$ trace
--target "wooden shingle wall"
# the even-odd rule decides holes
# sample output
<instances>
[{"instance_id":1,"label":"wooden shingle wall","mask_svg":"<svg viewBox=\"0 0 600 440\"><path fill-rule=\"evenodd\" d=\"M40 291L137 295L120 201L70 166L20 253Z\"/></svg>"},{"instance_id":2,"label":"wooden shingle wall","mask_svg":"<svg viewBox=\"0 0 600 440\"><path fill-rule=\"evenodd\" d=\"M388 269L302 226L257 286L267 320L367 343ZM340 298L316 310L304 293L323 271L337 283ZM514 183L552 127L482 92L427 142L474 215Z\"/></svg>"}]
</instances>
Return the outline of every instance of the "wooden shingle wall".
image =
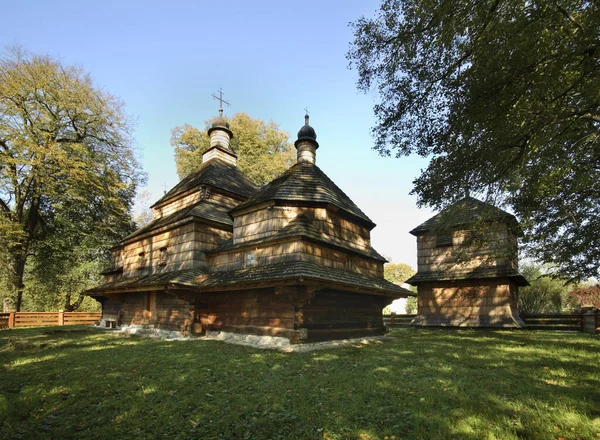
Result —
<instances>
[{"instance_id":1,"label":"wooden shingle wall","mask_svg":"<svg viewBox=\"0 0 600 440\"><path fill-rule=\"evenodd\" d=\"M501 266L515 268L517 264L516 251L516 238L506 225L499 225L493 230L487 231L474 239L471 231L464 230L454 231L452 235L452 246L436 246L436 233L422 235L417 237L418 253L418 272L439 272L466 271L480 267L497 267Z\"/></svg>"},{"instance_id":2,"label":"wooden shingle wall","mask_svg":"<svg viewBox=\"0 0 600 440\"><path fill-rule=\"evenodd\" d=\"M228 208L232 208L241 202L241 200L233 198L220 192L215 188L206 186L208 187L199 188L188 194L180 196L170 200L166 203L159 206L155 206L153 209L154 218L158 218L172 214L182 209L197 203L203 200L209 200L214 203L221 205Z\"/></svg>"},{"instance_id":3,"label":"wooden shingle wall","mask_svg":"<svg viewBox=\"0 0 600 440\"><path fill-rule=\"evenodd\" d=\"M130 277L190 268L199 268L206 267L206 257L204 252L215 248L231 236L230 232L196 222L191 222L176 228L124 245L120 252L120 257L115 257L115 261L121 260L123 265L123 277Z\"/></svg>"},{"instance_id":4,"label":"wooden shingle wall","mask_svg":"<svg viewBox=\"0 0 600 440\"><path fill-rule=\"evenodd\" d=\"M329 236L339 239L349 246L364 249L370 247L370 231L366 228L355 223L325 208L300 207L288 206L275 206L268 208L240 215L234 218L234 243L242 243L253 240L265 238L275 234L288 225L291 220L302 214L307 216L318 230Z\"/></svg>"},{"instance_id":5,"label":"wooden shingle wall","mask_svg":"<svg viewBox=\"0 0 600 440\"><path fill-rule=\"evenodd\" d=\"M345 269L368 276L383 277L383 263L360 257L360 256L314 243L296 240L274 243L265 243L249 249L241 250L225 251L209 256L208 263L211 271L226 271L240 269L248 266L248 254L253 254L254 265L266 265L289 261L307 261L321 266L339 269Z\"/></svg>"}]
</instances>

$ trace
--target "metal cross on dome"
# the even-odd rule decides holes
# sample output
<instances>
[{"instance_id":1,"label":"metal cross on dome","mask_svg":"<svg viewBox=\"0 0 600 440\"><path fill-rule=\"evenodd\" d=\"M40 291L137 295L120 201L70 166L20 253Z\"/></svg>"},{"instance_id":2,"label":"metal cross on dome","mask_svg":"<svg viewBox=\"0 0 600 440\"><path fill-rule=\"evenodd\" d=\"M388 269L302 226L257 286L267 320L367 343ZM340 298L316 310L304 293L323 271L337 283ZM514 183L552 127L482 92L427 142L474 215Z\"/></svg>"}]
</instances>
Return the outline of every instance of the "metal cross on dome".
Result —
<instances>
[{"instance_id":1,"label":"metal cross on dome","mask_svg":"<svg viewBox=\"0 0 600 440\"><path fill-rule=\"evenodd\" d=\"M223 107L222 109L223 103L224 103L230 106L230 103L227 101L223 99L223 97L222 88L219 88L219 96L216 96L214 93L210 95L212 96L212 97L220 102L219 115L220 116L222 116L223 112Z\"/></svg>"}]
</instances>

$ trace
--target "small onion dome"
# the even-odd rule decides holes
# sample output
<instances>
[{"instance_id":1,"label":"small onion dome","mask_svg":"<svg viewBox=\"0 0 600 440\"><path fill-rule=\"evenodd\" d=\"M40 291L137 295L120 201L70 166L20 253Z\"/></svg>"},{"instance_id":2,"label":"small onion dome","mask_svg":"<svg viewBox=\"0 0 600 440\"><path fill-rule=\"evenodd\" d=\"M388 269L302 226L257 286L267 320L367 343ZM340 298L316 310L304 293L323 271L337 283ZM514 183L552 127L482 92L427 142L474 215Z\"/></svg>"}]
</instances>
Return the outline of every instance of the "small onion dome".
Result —
<instances>
[{"instance_id":1,"label":"small onion dome","mask_svg":"<svg viewBox=\"0 0 600 440\"><path fill-rule=\"evenodd\" d=\"M218 129L227 132L230 138L233 138L233 134L230 129L230 126L225 117L223 117L221 112L220 111L220 115L214 119L211 125L211 126L208 130L208 135L210 136L213 131Z\"/></svg>"},{"instance_id":2,"label":"small onion dome","mask_svg":"<svg viewBox=\"0 0 600 440\"><path fill-rule=\"evenodd\" d=\"M318 148L319 146L316 140L317 136L315 131L309 124L309 116L308 113L305 117L305 125L301 127L298 133L298 138L295 143L296 147L300 141L310 141L315 144L315 148Z\"/></svg>"}]
</instances>

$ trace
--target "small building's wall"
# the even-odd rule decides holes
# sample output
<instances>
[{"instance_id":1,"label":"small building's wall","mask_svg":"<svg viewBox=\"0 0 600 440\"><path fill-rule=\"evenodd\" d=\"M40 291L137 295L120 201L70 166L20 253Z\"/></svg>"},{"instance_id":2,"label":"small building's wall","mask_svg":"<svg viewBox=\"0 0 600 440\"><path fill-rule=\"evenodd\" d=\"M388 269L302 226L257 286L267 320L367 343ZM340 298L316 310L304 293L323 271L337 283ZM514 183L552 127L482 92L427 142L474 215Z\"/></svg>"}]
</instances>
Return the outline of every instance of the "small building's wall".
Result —
<instances>
[{"instance_id":1,"label":"small building's wall","mask_svg":"<svg viewBox=\"0 0 600 440\"><path fill-rule=\"evenodd\" d=\"M417 236L418 256L418 273L437 272L463 272L481 267L506 267L517 268L517 243L515 235L511 232L507 224L496 224L494 228L483 232L460 230L452 232L452 245L442 245L436 244L437 235L433 233Z\"/></svg>"},{"instance_id":2,"label":"small building's wall","mask_svg":"<svg viewBox=\"0 0 600 440\"><path fill-rule=\"evenodd\" d=\"M419 325L481 327L520 327L524 325L517 311L517 294L518 286L507 278L497 278L495 279L483 279L448 281L440 281L425 283L418 286L418 316L412 324Z\"/></svg>"},{"instance_id":3,"label":"small building's wall","mask_svg":"<svg viewBox=\"0 0 600 440\"><path fill-rule=\"evenodd\" d=\"M274 243L262 243L254 247L216 253L208 255L208 263L211 271L226 271L240 269L246 267L266 265L289 261L307 261L321 266L347 270L367 276L378 277L383 277L383 263L360 256L351 252L346 252L315 243L295 239L289 241Z\"/></svg>"},{"instance_id":4,"label":"small building's wall","mask_svg":"<svg viewBox=\"0 0 600 440\"><path fill-rule=\"evenodd\" d=\"M236 244L269 237L275 234L288 225L291 220L302 214L309 218L318 230L333 238L340 239L346 246L362 249L370 248L370 233L369 229L347 219L341 215L325 208L286 206L272 206L267 208L244 214L238 215L234 218L234 228L233 239Z\"/></svg>"}]
</instances>

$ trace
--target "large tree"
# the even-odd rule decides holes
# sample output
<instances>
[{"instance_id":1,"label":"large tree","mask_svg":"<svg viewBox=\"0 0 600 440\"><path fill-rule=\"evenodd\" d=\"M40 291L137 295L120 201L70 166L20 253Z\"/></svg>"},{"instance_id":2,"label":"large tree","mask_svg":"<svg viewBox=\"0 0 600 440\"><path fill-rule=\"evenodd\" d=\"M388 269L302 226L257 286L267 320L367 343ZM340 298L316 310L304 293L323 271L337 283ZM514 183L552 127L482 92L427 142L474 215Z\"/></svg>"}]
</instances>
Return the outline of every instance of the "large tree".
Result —
<instances>
[{"instance_id":1,"label":"large tree","mask_svg":"<svg viewBox=\"0 0 600 440\"><path fill-rule=\"evenodd\" d=\"M292 164L295 157L293 144L289 142L289 135L279 130L279 126L272 121L267 123L259 119L251 117L245 113L237 113L229 120L230 128L234 134L231 146L238 156L238 166L249 178L259 185L267 183L285 171ZM176 127L172 130L171 143L175 150L175 160L179 177L183 178L191 172L202 163L202 153L208 149L210 141L205 131L210 127L211 121L207 121L204 132L188 124Z\"/></svg>"},{"instance_id":2,"label":"large tree","mask_svg":"<svg viewBox=\"0 0 600 440\"><path fill-rule=\"evenodd\" d=\"M559 275L575 280L600 275L600 242L597 238L600 220L600 4L585 0L537 0L526 2L516 0L450 1L384 0L377 18L361 18L354 23L354 40L348 53L351 66L358 70L358 87L363 90L378 89L380 102L376 105L375 148L383 155L404 155L417 154L430 159L429 165L414 182L413 193L418 194L419 204L440 208L470 193L509 207L522 219L528 252L553 266Z\"/></svg>"},{"instance_id":3,"label":"large tree","mask_svg":"<svg viewBox=\"0 0 600 440\"><path fill-rule=\"evenodd\" d=\"M76 250L88 236L96 243L118 239L131 226L130 211L136 187L141 178L131 141L131 126L120 101L95 85L90 77L81 68L64 65L48 56L30 55L17 48L7 50L0 59L0 247L9 276L9 288L14 296L16 309L20 311L27 263L31 256L46 250L48 257L76 258L68 252Z\"/></svg>"}]
</instances>

